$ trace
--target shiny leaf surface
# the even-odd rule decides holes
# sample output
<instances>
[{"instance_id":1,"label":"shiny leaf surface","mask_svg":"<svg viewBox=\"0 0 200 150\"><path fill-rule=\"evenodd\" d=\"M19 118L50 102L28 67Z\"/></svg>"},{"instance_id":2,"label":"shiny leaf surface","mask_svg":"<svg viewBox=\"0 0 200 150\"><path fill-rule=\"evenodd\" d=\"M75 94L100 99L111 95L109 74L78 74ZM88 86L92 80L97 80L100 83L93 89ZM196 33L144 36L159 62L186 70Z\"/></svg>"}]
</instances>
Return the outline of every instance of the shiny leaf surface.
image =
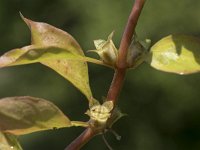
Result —
<instances>
[{"instance_id":1,"label":"shiny leaf surface","mask_svg":"<svg viewBox=\"0 0 200 150\"><path fill-rule=\"evenodd\" d=\"M182 35L171 35L164 38L159 41L154 45L151 47L149 57L148 55L147 62L153 67L159 70L183 75L185 74L189 74L193 73L198 72L200 71L200 39L192 36Z\"/></svg>"}]
</instances>

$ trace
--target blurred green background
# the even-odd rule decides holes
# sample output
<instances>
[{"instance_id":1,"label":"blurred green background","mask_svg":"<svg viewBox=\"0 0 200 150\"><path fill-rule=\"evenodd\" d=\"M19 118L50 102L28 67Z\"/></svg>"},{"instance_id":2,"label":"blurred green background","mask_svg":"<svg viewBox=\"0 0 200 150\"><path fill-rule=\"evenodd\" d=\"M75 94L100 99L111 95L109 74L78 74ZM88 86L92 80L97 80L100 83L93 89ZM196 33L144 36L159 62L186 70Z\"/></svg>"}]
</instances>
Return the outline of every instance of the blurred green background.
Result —
<instances>
[{"instance_id":1,"label":"blurred green background","mask_svg":"<svg viewBox=\"0 0 200 150\"><path fill-rule=\"evenodd\" d=\"M135 70L130 70L127 75L124 87L119 99L119 106L122 111L128 115L114 125L114 130L123 137L121 141L117 141L113 135L107 133L106 138L115 150L200 150L200 74L181 76L173 74L165 73L152 69L148 64L144 64ZM24 46L30 44L30 34L25 24L21 19L19 15L19 10L26 17L36 21L46 22L68 32L74 36L85 51L94 48L93 40L100 38L105 39L115 29L114 41L118 47L119 43L127 19L133 4L134 0L103 0L99 1L89 0L0 0L0 55L11 49ZM83 114L87 109L87 101L85 97L67 81L53 71L39 64L0 69L0 98L19 95L28 95L48 99L54 102L67 115L73 120L87 120L87 117ZM165 1L157 0L147 0L137 27L137 33L141 39L150 38L154 42L167 35L174 33L185 33L200 36L200 0L169 0ZM84 130L81 128L68 128L55 131L46 131L23 136L19 138L25 150L62 150L76 137ZM113 71L107 68L93 64L89 64L90 85L96 98L100 99L106 94L113 75ZM97 136L90 141L82 150L108 150L102 140L101 136Z\"/></svg>"}]
</instances>

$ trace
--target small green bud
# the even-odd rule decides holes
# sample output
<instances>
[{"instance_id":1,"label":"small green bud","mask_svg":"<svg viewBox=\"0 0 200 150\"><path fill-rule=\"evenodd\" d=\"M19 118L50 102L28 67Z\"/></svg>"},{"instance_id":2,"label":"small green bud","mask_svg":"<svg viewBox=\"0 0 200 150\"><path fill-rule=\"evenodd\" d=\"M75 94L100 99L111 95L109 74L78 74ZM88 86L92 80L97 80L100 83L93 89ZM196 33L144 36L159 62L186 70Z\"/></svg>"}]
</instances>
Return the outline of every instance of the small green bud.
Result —
<instances>
[{"instance_id":1,"label":"small green bud","mask_svg":"<svg viewBox=\"0 0 200 150\"><path fill-rule=\"evenodd\" d=\"M152 40L147 39L144 41L139 41L136 36L135 34L134 37L130 46L129 47L127 58L127 62L129 67L132 68L134 68L141 64L145 59L146 54L148 51L151 41Z\"/></svg>"},{"instance_id":2,"label":"small green bud","mask_svg":"<svg viewBox=\"0 0 200 150\"><path fill-rule=\"evenodd\" d=\"M106 64L114 67L116 65L116 61L118 57L118 52L112 40L113 35L113 31L108 37L107 41L101 39L97 40L94 40L94 44L96 48L96 50L90 50L93 52L99 53L98 54L103 62Z\"/></svg>"}]
</instances>

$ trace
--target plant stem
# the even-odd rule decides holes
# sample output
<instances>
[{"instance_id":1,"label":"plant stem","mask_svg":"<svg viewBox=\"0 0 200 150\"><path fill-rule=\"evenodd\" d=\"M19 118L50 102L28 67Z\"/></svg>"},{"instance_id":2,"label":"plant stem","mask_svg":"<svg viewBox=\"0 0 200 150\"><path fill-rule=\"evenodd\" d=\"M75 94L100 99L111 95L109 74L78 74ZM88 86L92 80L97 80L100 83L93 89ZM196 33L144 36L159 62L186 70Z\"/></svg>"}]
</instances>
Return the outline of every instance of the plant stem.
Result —
<instances>
[{"instance_id":1,"label":"plant stem","mask_svg":"<svg viewBox=\"0 0 200 150\"><path fill-rule=\"evenodd\" d=\"M84 145L93 137L97 134L95 131L90 128L86 128L88 129L84 130L84 132L78 137L69 145L64 149L66 150L78 150Z\"/></svg>"},{"instance_id":2,"label":"plant stem","mask_svg":"<svg viewBox=\"0 0 200 150\"><path fill-rule=\"evenodd\" d=\"M128 48L131 43L132 38L138 21L139 17L145 2L145 0L135 0L135 3L130 14L129 18L122 37L119 50L118 66L118 68L126 68L126 62L127 64L126 60L128 51Z\"/></svg>"},{"instance_id":3,"label":"plant stem","mask_svg":"<svg viewBox=\"0 0 200 150\"><path fill-rule=\"evenodd\" d=\"M122 37L119 50L119 56L117 64L117 68L115 71L112 83L108 92L107 98L108 100L112 100L115 105L119 94L121 89L123 85L127 68L127 62L126 60L129 46L131 43L132 38L135 30L136 25L145 2L145 0L135 0L135 3L130 14L129 18Z\"/></svg>"},{"instance_id":4,"label":"plant stem","mask_svg":"<svg viewBox=\"0 0 200 150\"><path fill-rule=\"evenodd\" d=\"M122 69L119 68L115 70L114 76L110 87L107 95L107 100L109 100L113 101L114 105L116 104L117 99L119 95L124 82L126 71L125 67L124 69Z\"/></svg>"},{"instance_id":5,"label":"plant stem","mask_svg":"<svg viewBox=\"0 0 200 150\"><path fill-rule=\"evenodd\" d=\"M128 52L128 48L131 43L132 37L135 30L136 25L141 12L144 4L145 2L145 0L135 0L135 2L129 17L128 20L127 24L125 28L124 33L121 40L119 51L119 56L116 69L114 75L111 85L108 91L107 98L108 100L112 100L115 105L116 105L117 99L119 95L124 82L125 77L127 68L126 61L127 54ZM99 134L94 130L92 130L89 126L85 131L70 144L65 150L78 150L84 145L94 136L97 134Z\"/></svg>"}]
</instances>

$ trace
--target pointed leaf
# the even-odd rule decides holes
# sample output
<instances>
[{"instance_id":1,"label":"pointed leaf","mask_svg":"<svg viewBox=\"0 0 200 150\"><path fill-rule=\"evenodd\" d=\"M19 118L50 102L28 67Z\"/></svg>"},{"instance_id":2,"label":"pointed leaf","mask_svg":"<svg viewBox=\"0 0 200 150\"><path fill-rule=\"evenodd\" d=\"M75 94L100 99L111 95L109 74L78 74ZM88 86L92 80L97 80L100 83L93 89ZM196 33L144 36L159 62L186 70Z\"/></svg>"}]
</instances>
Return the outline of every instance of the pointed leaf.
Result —
<instances>
[{"instance_id":1,"label":"pointed leaf","mask_svg":"<svg viewBox=\"0 0 200 150\"><path fill-rule=\"evenodd\" d=\"M27 134L33 132L57 128L68 127L72 126L70 120L52 103L43 99L33 97L26 96L22 97L12 97L4 98L0 100L0 130L6 132L17 135Z\"/></svg>"},{"instance_id":2,"label":"pointed leaf","mask_svg":"<svg viewBox=\"0 0 200 150\"><path fill-rule=\"evenodd\" d=\"M15 49L10 51L6 53L2 56L0 58L0 67L14 66L17 65L27 64L39 62L55 60L64 59L77 59L75 58L80 56L79 55L75 55L68 51L62 48L50 46L48 47L39 46L31 45L19 49Z\"/></svg>"},{"instance_id":3,"label":"pointed leaf","mask_svg":"<svg viewBox=\"0 0 200 150\"><path fill-rule=\"evenodd\" d=\"M24 47L19 49L15 49L8 52L1 57L0 58L0 67L4 67L39 62L45 65L54 70L68 80L82 92L88 99L91 104L91 99L92 95L91 90L89 84L88 69L86 61L88 61L99 64L103 64L103 62L90 58L86 58L81 48L74 38L69 34L57 28L52 26L45 23L35 22L25 18L21 15L23 19L29 27L31 31L32 41L32 45Z\"/></svg>"},{"instance_id":4,"label":"pointed leaf","mask_svg":"<svg viewBox=\"0 0 200 150\"><path fill-rule=\"evenodd\" d=\"M35 45L50 46L54 46L65 49L73 54L77 54L83 56L84 56L84 54L81 48L75 39L69 34L59 29L45 23L35 22L25 18L22 16L23 19L29 27L31 31L32 39L32 44ZM92 96L92 95L89 84L88 71L87 63L75 60L72 63L71 59L68 64L71 66L66 66L66 62L67 60L53 60L55 61L46 62L42 62L42 64L44 64L51 68L66 78L82 92L85 94L89 101ZM62 68L57 69L58 61L59 61L59 66Z\"/></svg>"},{"instance_id":5,"label":"pointed leaf","mask_svg":"<svg viewBox=\"0 0 200 150\"><path fill-rule=\"evenodd\" d=\"M44 47L32 45L31 46L27 46L20 49L15 49L10 51L6 53L2 56L0 58L0 68L10 66L20 65L33 63L40 62L45 65L49 67L54 69L57 72L70 81L74 83L74 85L78 88L84 93L85 91L86 95L88 92L88 98L90 95L90 91L88 88L87 84L82 84L79 79L83 77L78 74L74 74L74 70L78 70L81 71L86 74L87 72L88 71L81 67L79 69L79 63L78 61L86 61L94 62L99 64L103 64L103 62L97 60L92 58L80 56L81 55L74 54L62 48L54 47L55 46ZM89 99L90 103L92 103L92 99L90 97ZM73 61L75 60L79 60L77 61ZM65 75L68 74L67 76Z\"/></svg>"},{"instance_id":6,"label":"pointed leaf","mask_svg":"<svg viewBox=\"0 0 200 150\"><path fill-rule=\"evenodd\" d=\"M22 19L25 21L29 28L31 32L31 44L33 45L50 46L54 46L66 49L67 50L73 52L71 53L79 54L83 56L84 56L84 54L80 46L77 42L71 35L64 31L48 24L46 23L40 22L36 22L26 18L21 15Z\"/></svg>"},{"instance_id":7,"label":"pointed leaf","mask_svg":"<svg viewBox=\"0 0 200 150\"><path fill-rule=\"evenodd\" d=\"M0 68L5 67L19 65L34 63L39 62L44 62L53 61L53 62L57 61L74 60L83 61L85 62L86 61L102 65L106 65L102 63L104 62L99 61L99 60L88 57L82 56L75 54L73 54L69 51L65 49L53 46L39 46L31 45L25 47L11 50L6 53L2 56L0 58Z\"/></svg>"},{"instance_id":8,"label":"pointed leaf","mask_svg":"<svg viewBox=\"0 0 200 150\"><path fill-rule=\"evenodd\" d=\"M169 72L175 73L183 75L184 74L189 74L193 73L198 72L200 71L200 39L192 36L182 35L171 35L164 38L159 41L151 48L149 57L147 58L147 62L153 67L159 70Z\"/></svg>"},{"instance_id":9,"label":"pointed leaf","mask_svg":"<svg viewBox=\"0 0 200 150\"><path fill-rule=\"evenodd\" d=\"M17 139L17 137L11 134L0 132L0 150L22 150L22 149Z\"/></svg>"}]
</instances>

